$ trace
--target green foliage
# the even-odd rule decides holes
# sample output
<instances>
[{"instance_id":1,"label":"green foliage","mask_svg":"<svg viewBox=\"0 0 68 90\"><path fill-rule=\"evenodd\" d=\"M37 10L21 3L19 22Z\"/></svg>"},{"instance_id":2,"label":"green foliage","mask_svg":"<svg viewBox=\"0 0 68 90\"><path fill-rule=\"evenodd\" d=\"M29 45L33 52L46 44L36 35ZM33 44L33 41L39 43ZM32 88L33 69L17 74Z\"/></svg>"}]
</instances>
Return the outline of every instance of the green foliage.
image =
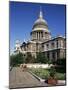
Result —
<instances>
[{"instance_id":1,"label":"green foliage","mask_svg":"<svg viewBox=\"0 0 68 90\"><path fill-rule=\"evenodd\" d=\"M64 58L62 59L58 59L56 62L57 65L62 65L63 66L64 65L65 67L66 63L66 59Z\"/></svg>"},{"instance_id":2,"label":"green foliage","mask_svg":"<svg viewBox=\"0 0 68 90\"><path fill-rule=\"evenodd\" d=\"M37 63L48 63L48 59L46 57L44 53L40 52L38 53L37 54L37 59L36 57Z\"/></svg>"},{"instance_id":3,"label":"green foliage","mask_svg":"<svg viewBox=\"0 0 68 90\"><path fill-rule=\"evenodd\" d=\"M51 67L49 71L51 77L54 77L56 73L56 71L54 67Z\"/></svg>"},{"instance_id":4,"label":"green foliage","mask_svg":"<svg viewBox=\"0 0 68 90\"><path fill-rule=\"evenodd\" d=\"M35 57L33 56L32 55L29 51L28 53L24 55L25 54L20 53L13 55L10 56L10 65L12 66L16 66L23 63L34 63L35 61Z\"/></svg>"},{"instance_id":5,"label":"green foliage","mask_svg":"<svg viewBox=\"0 0 68 90\"><path fill-rule=\"evenodd\" d=\"M15 66L22 63L49 63L47 62L52 63L50 62L49 61L46 57L42 52L37 53L37 57L36 58L33 56L32 55L30 52L28 52L24 55L21 53L14 55L10 56L10 65Z\"/></svg>"},{"instance_id":6,"label":"green foliage","mask_svg":"<svg viewBox=\"0 0 68 90\"><path fill-rule=\"evenodd\" d=\"M55 75L58 80L65 80L66 79L66 75L63 73L56 73L56 75Z\"/></svg>"},{"instance_id":7,"label":"green foliage","mask_svg":"<svg viewBox=\"0 0 68 90\"><path fill-rule=\"evenodd\" d=\"M53 75L59 80L65 80L66 76L65 78L66 75L63 73L59 73L57 72L53 69L52 68L50 69L37 68L31 68L30 70L36 75L43 79L48 79L50 77L50 73L53 77ZM50 72L50 70L51 70L51 71ZM52 72L52 70L53 70L53 71ZM55 72L54 73L54 71L55 71Z\"/></svg>"},{"instance_id":8,"label":"green foliage","mask_svg":"<svg viewBox=\"0 0 68 90\"><path fill-rule=\"evenodd\" d=\"M10 58L10 66L16 66L24 62L23 56L22 53L19 53L15 55L11 55Z\"/></svg>"},{"instance_id":9,"label":"green foliage","mask_svg":"<svg viewBox=\"0 0 68 90\"><path fill-rule=\"evenodd\" d=\"M66 73L66 59L64 58L62 59L58 59L56 62L57 67L55 67L55 68L57 72Z\"/></svg>"},{"instance_id":10,"label":"green foliage","mask_svg":"<svg viewBox=\"0 0 68 90\"><path fill-rule=\"evenodd\" d=\"M48 62L47 62L49 65L54 63L51 61L53 60L48 60Z\"/></svg>"},{"instance_id":11,"label":"green foliage","mask_svg":"<svg viewBox=\"0 0 68 90\"><path fill-rule=\"evenodd\" d=\"M35 74L43 79L47 79L49 76L49 71L45 69L39 68L31 68L31 71Z\"/></svg>"},{"instance_id":12,"label":"green foliage","mask_svg":"<svg viewBox=\"0 0 68 90\"><path fill-rule=\"evenodd\" d=\"M32 55L30 52L27 52L26 56L25 63L34 63L35 61L35 57L33 56Z\"/></svg>"}]
</instances>

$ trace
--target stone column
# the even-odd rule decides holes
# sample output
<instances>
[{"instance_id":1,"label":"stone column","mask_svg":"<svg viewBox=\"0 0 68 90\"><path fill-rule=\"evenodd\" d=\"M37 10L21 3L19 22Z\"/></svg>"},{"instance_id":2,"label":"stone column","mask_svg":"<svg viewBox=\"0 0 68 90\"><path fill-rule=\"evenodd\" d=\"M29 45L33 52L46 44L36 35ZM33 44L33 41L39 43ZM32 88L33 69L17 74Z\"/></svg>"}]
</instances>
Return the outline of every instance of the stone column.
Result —
<instances>
[{"instance_id":1,"label":"stone column","mask_svg":"<svg viewBox=\"0 0 68 90\"><path fill-rule=\"evenodd\" d=\"M36 32L34 33L35 35L35 40L36 38Z\"/></svg>"},{"instance_id":2,"label":"stone column","mask_svg":"<svg viewBox=\"0 0 68 90\"><path fill-rule=\"evenodd\" d=\"M32 44L31 46L31 53L32 51Z\"/></svg>"},{"instance_id":3,"label":"stone column","mask_svg":"<svg viewBox=\"0 0 68 90\"><path fill-rule=\"evenodd\" d=\"M49 59L52 60L52 52L49 52Z\"/></svg>"},{"instance_id":4,"label":"stone column","mask_svg":"<svg viewBox=\"0 0 68 90\"><path fill-rule=\"evenodd\" d=\"M62 47L61 46L60 40L58 40L58 48Z\"/></svg>"},{"instance_id":5,"label":"stone column","mask_svg":"<svg viewBox=\"0 0 68 90\"><path fill-rule=\"evenodd\" d=\"M57 52L55 52L55 59L57 62Z\"/></svg>"},{"instance_id":6,"label":"stone column","mask_svg":"<svg viewBox=\"0 0 68 90\"><path fill-rule=\"evenodd\" d=\"M43 32L43 40L45 37L45 32Z\"/></svg>"},{"instance_id":7,"label":"stone column","mask_svg":"<svg viewBox=\"0 0 68 90\"><path fill-rule=\"evenodd\" d=\"M38 31L37 33L37 40L38 38Z\"/></svg>"},{"instance_id":8,"label":"stone column","mask_svg":"<svg viewBox=\"0 0 68 90\"><path fill-rule=\"evenodd\" d=\"M36 33L36 40L37 38L37 31Z\"/></svg>"},{"instance_id":9,"label":"stone column","mask_svg":"<svg viewBox=\"0 0 68 90\"><path fill-rule=\"evenodd\" d=\"M37 33L37 40L38 38L38 31Z\"/></svg>"}]
</instances>

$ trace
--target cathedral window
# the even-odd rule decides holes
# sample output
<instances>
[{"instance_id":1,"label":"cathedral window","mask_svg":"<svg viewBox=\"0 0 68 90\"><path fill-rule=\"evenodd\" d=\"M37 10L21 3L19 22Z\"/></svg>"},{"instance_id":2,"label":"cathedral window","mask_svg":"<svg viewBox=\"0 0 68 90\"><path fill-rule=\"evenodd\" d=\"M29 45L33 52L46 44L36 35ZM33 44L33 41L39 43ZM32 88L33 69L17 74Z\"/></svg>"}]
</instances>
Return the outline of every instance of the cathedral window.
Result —
<instances>
[{"instance_id":1,"label":"cathedral window","mask_svg":"<svg viewBox=\"0 0 68 90\"><path fill-rule=\"evenodd\" d=\"M56 46L54 46L54 42L51 43L51 47L52 49Z\"/></svg>"},{"instance_id":2,"label":"cathedral window","mask_svg":"<svg viewBox=\"0 0 68 90\"><path fill-rule=\"evenodd\" d=\"M52 57L53 61L55 58L55 54L56 53L52 52Z\"/></svg>"},{"instance_id":3,"label":"cathedral window","mask_svg":"<svg viewBox=\"0 0 68 90\"><path fill-rule=\"evenodd\" d=\"M49 44L46 44L47 50L49 48Z\"/></svg>"}]
</instances>

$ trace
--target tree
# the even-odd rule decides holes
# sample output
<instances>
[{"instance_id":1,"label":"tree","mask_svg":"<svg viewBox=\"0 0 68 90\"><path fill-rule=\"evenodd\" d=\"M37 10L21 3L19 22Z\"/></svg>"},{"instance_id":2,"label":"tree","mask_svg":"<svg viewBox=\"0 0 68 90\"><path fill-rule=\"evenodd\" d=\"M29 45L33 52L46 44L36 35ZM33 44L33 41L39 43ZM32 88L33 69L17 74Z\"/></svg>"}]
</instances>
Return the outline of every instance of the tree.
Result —
<instances>
[{"instance_id":1,"label":"tree","mask_svg":"<svg viewBox=\"0 0 68 90\"><path fill-rule=\"evenodd\" d=\"M38 55L37 56L36 59L38 63L48 63L48 60L44 53L40 52L36 54Z\"/></svg>"},{"instance_id":2,"label":"tree","mask_svg":"<svg viewBox=\"0 0 68 90\"><path fill-rule=\"evenodd\" d=\"M32 55L30 52L27 52L26 56L25 63L34 63L35 61L35 57L33 56Z\"/></svg>"},{"instance_id":3,"label":"tree","mask_svg":"<svg viewBox=\"0 0 68 90\"><path fill-rule=\"evenodd\" d=\"M10 66L14 66L15 64L15 57L16 56L12 55L10 57Z\"/></svg>"},{"instance_id":4,"label":"tree","mask_svg":"<svg viewBox=\"0 0 68 90\"><path fill-rule=\"evenodd\" d=\"M24 62L23 54L21 53L17 53L19 54L11 55L10 58L10 66L16 66Z\"/></svg>"}]
</instances>

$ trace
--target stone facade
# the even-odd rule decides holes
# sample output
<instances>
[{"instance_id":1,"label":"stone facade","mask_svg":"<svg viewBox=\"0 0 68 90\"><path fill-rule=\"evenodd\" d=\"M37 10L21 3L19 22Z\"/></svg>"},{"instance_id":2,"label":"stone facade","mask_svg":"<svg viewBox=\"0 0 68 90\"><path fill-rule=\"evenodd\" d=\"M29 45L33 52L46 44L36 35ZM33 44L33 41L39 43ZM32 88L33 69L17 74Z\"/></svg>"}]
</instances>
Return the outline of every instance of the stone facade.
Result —
<instances>
[{"instance_id":1,"label":"stone facade","mask_svg":"<svg viewBox=\"0 0 68 90\"><path fill-rule=\"evenodd\" d=\"M43 15L41 10L40 9L40 13L38 18L34 23L32 30L31 34L30 32L31 38L32 39L26 42L22 42L24 43L20 44L19 41L16 41L16 47L15 52L20 52L26 54L24 53L31 52L32 55L36 57L36 53L39 52L43 52L46 56L48 58L51 60L56 60L61 58L65 58L66 51L65 53L66 45L66 38L61 36L59 36L52 38L51 36L51 32L49 31L47 22L43 19Z\"/></svg>"}]
</instances>

